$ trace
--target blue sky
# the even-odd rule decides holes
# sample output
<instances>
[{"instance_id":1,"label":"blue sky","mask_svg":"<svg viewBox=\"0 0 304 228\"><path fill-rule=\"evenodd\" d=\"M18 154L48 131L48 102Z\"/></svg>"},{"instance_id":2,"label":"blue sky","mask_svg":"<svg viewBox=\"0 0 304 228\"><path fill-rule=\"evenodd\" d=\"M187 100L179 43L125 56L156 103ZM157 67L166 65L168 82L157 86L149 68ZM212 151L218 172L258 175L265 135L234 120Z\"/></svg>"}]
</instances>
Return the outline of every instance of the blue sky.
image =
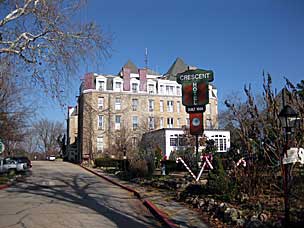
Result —
<instances>
[{"instance_id":1,"label":"blue sky","mask_svg":"<svg viewBox=\"0 0 304 228\"><path fill-rule=\"evenodd\" d=\"M146 0L123 1L89 0L87 5L80 14L80 20L87 21L94 21L103 28L104 32L113 34L113 40L111 54L111 58L102 61L99 66L91 65L80 66L79 78L87 71L101 73L117 73L129 58L139 67L145 67L144 58L145 48L148 48L148 67L165 74L177 56L181 57L187 64L214 71L215 84L218 89L220 110L225 108L223 104L226 97L233 92L241 93L245 84L251 83L254 91L262 91L262 71L268 72L272 75L275 88L281 88L284 84L283 76L288 78L295 83L304 78L304 0L257 0L253 1L235 0L226 1L206 0L161 0L150 1ZM48 114L53 119L64 120L64 114L58 110ZM74 96L70 101L70 105L74 105L76 101ZM79 88L75 88L75 96Z\"/></svg>"}]
</instances>

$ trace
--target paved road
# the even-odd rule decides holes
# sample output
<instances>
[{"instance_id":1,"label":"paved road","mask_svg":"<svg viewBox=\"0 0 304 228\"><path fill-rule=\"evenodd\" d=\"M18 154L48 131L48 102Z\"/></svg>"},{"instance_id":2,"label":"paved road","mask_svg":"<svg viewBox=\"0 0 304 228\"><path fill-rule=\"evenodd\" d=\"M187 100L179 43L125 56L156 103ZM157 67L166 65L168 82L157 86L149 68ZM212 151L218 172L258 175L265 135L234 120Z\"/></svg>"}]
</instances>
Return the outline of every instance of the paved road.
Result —
<instances>
[{"instance_id":1,"label":"paved road","mask_svg":"<svg viewBox=\"0 0 304 228\"><path fill-rule=\"evenodd\" d=\"M156 227L162 227L149 211L143 206L142 202L135 198L131 193L111 184L108 182L90 173L75 165L63 162L35 161L33 164L33 169L32 174L23 181L18 183L14 186L0 191L0 227L11 227L44 228L71 227L75 228L80 227L89 228L102 227L106 228L117 227L129 228Z\"/></svg>"}]
</instances>

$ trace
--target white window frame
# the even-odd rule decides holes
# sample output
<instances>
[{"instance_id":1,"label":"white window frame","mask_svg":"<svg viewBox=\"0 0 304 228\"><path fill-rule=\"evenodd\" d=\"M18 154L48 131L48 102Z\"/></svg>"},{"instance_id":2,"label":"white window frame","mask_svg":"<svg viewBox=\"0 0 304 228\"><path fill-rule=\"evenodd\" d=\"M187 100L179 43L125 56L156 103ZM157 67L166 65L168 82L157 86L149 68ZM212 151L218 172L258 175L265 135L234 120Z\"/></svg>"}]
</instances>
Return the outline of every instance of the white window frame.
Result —
<instances>
[{"instance_id":1,"label":"white window frame","mask_svg":"<svg viewBox=\"0 0 304 228\"><path fill-rule=\"evenodd\" d=\"M115 128L116 130L120 130L121 128L121 115L115 115Z\"/></svg>"},{"instance_id":2,"label":"white window frame","mask_svg":"<svg viewBox=\"0 0 304 228\"><path fill-rule=\"evenodd\" d=\"M164 94L164 85L160 85L159 88L159 94Z\"/></svg>"},{"instance_id":3,"label":"white window frame","mask_svg":"<svg viewBox=\"0 0 304 228\"><path fill-rule=\"evenodd\" d=\"M153 130L154 128L155 130L155 118L153 117L148 117L148 123L149 129Z\"/></svg>"},{"instance_id":4,"label":"white window frame","mask_svg":"<svg viewBox=\"0 0 304 228\"><path fill-rule=\"evenodd\" d=\"M148 86L148 93L150 94L154 94L155 93L154 90L155 92L155 88L154 84L149 83Z\"/></svg>"},{"instance_id":5,"label":"white window frame","mask_svg":"<svg viewBox=\"0 0 304 228\"><path fill-rule=\"evenodd\" d=\"M167 111L169 112L173 112L174 110L174 101L173 100L169 100L168 102L167 100Z\"/></svg>"},{"instance_id":6,"label":"white window frame","mask_svg":"<svg viewBox=\"0 0 304 228\"><path fill-rule=\"evenodd\" d=\"M133 111L137 111L138 107L139 100L135 98L133 98L132 101L132 109Z\"/></svg>"},{"instance_id":7,"label":"white window frame","mask_svg":"<svg viewBox=\"0 0 304 228\"><path fill-rule=\"evenodd\" d=\"M138 128L138 116L133 116L132 119L132 124L133 130L139 129Z\"/></svg>"},{"instance_id":8,"label":"white window frame","mask_svg":"<svg viewBox=\"0 0 304 228\"><path fill-rule=\"evenodd\" d=\"M115 84L115 91L120 91L118 92L122 91L122 82L118 81L116 81ZM119 86L118 87L118 85L119 85Z\"/></svg>"},{"instance_id":9,"label":"white window frame","mask_svg":"<svg viewBox=\"0 0 304 228\"><path fill-rule=\"evenodd\" d=\"M167 127L169 128L173 128L174 126L174 118L172 117L168 117L167 120Z\"/></svg>"},{"instance_id":10,"label":"white window frame","mask_svg":"<svg viewBox=\"0 0 304 228\"><path fill-rule=\"evenodd\" d=\"M160 128L164 128L164 118L162 116L160 119Z\"/></svg>"},{"instance_id":11,"label":"white window frame","mask_svg":"<svg viewBox=\"0 0 304 228\"><path fill-rule=\"evenodd\" d=\"M104 122L103 124L104 120L104 116L102 115L98 115L98 129L103 129L104 127Z\"/></svg>"},{"instance_id":12,"label":"white window frame","mask_svg":"<svg viewBox=\"0 0 304 228\"><path fill-rule=\"evenodd\" d=\"M153 112L154 110L154 100L149 99L148 102L148 110L149 112Z\"/></svg>"},{"instance_id":13,"label":"white window frame","mask_svg":"<svg viewBox=\"0 0 304 228\"><path fill-rule=\"evenodd\" d=\"M164 101L162 100L160 100L160 112L164 112Z\"/></svg>"},{"instance_id":14,"label":"white window frame","mask_svg":"<svg viewBox=\"0 0 304 228\"><path fill-rule=\"evenodd\" d=\"M96 81L98 82L98 90L101 91L105 91L105 87L106 83L105 80L100 80Z\"/></svg>"},{"instance_id":15,"label":"white window frame","mask_svg":"<svg viewBox=\"0 0 304 228\"><path fill-rule=\"evenodd\" d=\"M104 105L104 97L98 97L98 109L101 110L103 109Z\"/></svg>"},{"instance_id":16,"label":"white window frame","mask_svg":"<svg viewBox=\"0 0 304 228\"><path fill-rule=\"evenodd\" d=\"M103 138L103 137L98 136L97 138L96 145L97 151L101 151L102 153L104 145Z\"/></svg>"},{"instance_id":17,"label":"white window frame","mask_svg":"<svg viewBox=\"0 0 304 228\"><path fill-rule=\"evenodd\" d=\"M133 93L138 93L139 89L139 84L136 82L132 82L131 85L131 89ZM136 85L135 86L135 87L132 86Z\"/></svg>"},{"instance_id":18,"label":"white window frame","mask_svg":"<svg viewBox=\"0 0 304 228\"><path fill-rule=\"evenodd\" d=\"M115 110L121 110L121 97L115 97Z\"/></svg>"}]
</instances>

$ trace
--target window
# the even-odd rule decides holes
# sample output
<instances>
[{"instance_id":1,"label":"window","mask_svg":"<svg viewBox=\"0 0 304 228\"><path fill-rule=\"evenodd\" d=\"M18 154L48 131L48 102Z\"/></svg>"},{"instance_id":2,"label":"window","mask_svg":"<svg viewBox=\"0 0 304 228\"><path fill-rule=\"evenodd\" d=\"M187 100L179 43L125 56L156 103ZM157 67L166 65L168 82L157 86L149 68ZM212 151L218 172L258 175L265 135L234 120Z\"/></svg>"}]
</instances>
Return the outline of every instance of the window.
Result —
<instances>
[{"instance_id":1,"label":"window","mask_svg":"<svg viewBox=\"0 0 304 228\"><path fill-rule=\"evenodd\" d=\"M133 130L136 130L138 127L138 117L137 116L133 116L132 122L133 128Z\"/></svg>"},{"instance_id":2,"label":"window","mask_svg":"<svg viewBox=\"0 0 304 228\"><path fill-rule=\"evenodd\" d=\"M177 113L180 113L180 101L177 101Z\"/></svg>"},{"instance_id":3,"label":"window","mask_svg":"<svg viewBox=\"0 0 304 228\"><path fill-rule=\"evenodd\" d=\"M176 87L176 92L179 97L181 94L181 87L179 86Z\"/></svg>"},{"instance_id":4,"label":"window","mask_svg":"<svg viewBox=\"0 0 304 228\"><path fill-rule=\"evenodd\" d=\"M169 117L168 119L167 117L167 127L169 128L173 128L173 121L174 123L173 118Z\"/></svg>"},{"instance_id":5,"label":"window","mask_svg":"<svg viewBox=\"0 0 304 228\"><path fill-rule=\"evenodd\" d=\"M162 116L160 119L160 128L164 128L164 118Z\"/></svg>"},{"instance_id":6,"label":"window","mask_svg":"<svg viewBox=\"0 0 304 228\"><path fill-rule=\"evenodd\" d=\"M212 124L211 119L206 119L206 128L208 129L212 129Z\"/></svg>"},{"instance_id":7,"label":"window","mask_svg":"<svg viewBox=\"0 0 304 228\"><path fill-rule=\"evenodd\" d=\"M98 81L98 90L103 91L105 90L105 82L103 81Z\"/></svg>"},{"instance_id":8,"label":"window","mask_svg":"<svg viewBox=\"0 0 304 228\"><path fill-rule=\"evenodd\" d=\"M115 118L115 129L118 130L120 129L121 125L121 116L120 115L116 115Z\"/></svg>"},{"instance_id":9,"label":"window","mask_svg":"<svg viewBox=\"0 0 304 228\"><path fill-rule=\"evenodd\" d=\"M180 118L178 118L177 121L177 127L180 128Z\"/></svg>"},{"instance_id":10,"label":"window","mask_svg":"<svg viewBox=\"0 0 304 228\"><path fill-rule=\"evenodd\" d=\"M217 148L217 152L226 152L227 150L227 137L224 135L215 135L211 136L211 139L213 139L215 143L215 145Z\"/></svg>"},{"instance_id":11,"label":"window","mask_svg":"<svg viewBox=\"0 0 304 228\"><path fill-rule=\"evenodd\" d=\"M149 94L154 94L154 85L152 84L148 84L148 90Z\"/></svg>"},{"instance_id":12,"label":"window","mask_svg":"<svg viewBox=\"0 0 304 228\"><path fill-rule=\"evenodd\" d=\"M189 127L190 125L190 119L188 118L186 118L186 126Z\"/></svg>"},{"instance_id":13,"label":"window","mask_svg":"<svg viewBox=\"0 0 304 228\"><path fill-rule=\"evenodd\" d=\"M103 151L103 137L97 137L97 151Z\"/></svg>"},{"instance_id":14,"label":"window","mask_svg":"<svg viewBox=\"0 0 304 228\"><path fill-rule=\"evenodd\" d=\"M121 98L120 97L116 97L115 100L115 110L120 110L121 108Z\"/></svg>"},{"instance_id":15,"label":"window","mask_svg":"<svg viewBox=\"0 0 304 228\"><path fill-rule=\"evenodd\" d=\"M166 93L168 96L169 92L169 86L166 86Z\"/></svg>"},{"instance_id":16,"label":"window","mask_svg":"<svg viewBox=\"0 0 304 228\"><path fill-rule=\"evenodd\" d=\"M172 95L174 94L173 89L175 87L171 86L169 88L169 94Z\"/></svg>"},{"instance_id":17,"label":"window","mask_svg":"<svg viewBox=\"0 0 304 228\"><path fill-rule=\"evenodd\" d=\"M103 109L104 103L104 98L103 97L99 97L98 100L98 109L101 110Z\"/></svg>"},{"instance_id":18,"label":"window","mask_svg":"<svg viewBox=\"0 0 304 228\"><path fill-rule=\"evenodd\" d=\"M160 112L164 112L164 101L162 99L160 102Z\"/></svg>"},{"instance_id":19,"label":"window","mask_svg":"<svg viewBox=\"0 0 304 228\"><path fill-rule=\"evenodd\" d=\"M137 111L138 103L138 99L132 99L132 109L133 111Z\"/></svg>"},{"instance_id":20,"label":"window","mask_svg":"<svg viewBox=\"0 0 304 228\"><path fill-rule=\"evenodd\" d=\"M162 85L160 85L159 89L160 89L159 93L162 94L164 93L164 86Z\"/></svg>"},{"instance_id":21,"label":"window","mask_svg":"<svg viewBox=\"0 0 304 228\"><path fill-rule=\"evenodd\" d=\"M115 90L117 91L121 91L121 82L116 82L115 85Z\"/></svg>"},{"instance_id":22,"label":"window","mask_svg":"<svg viewBox=\"0 0 304 228\"><path fill-rule=\"evenodd\" d=\"M98 115L98 129L103 129L103 115Z\"/></svg>"},{"instance_id":23,"label":"window","mask_svg":"<svg viewBox=\"0 0 304 228\"><path fill-rule=\"evenodd\" d=\"M149 129L154 129L155 127L154 117L149 117L148 119Z\"/></svg>"},{"instance_id":24,"label":"window","mask_svg":"<svg viewBox=\"0 0 304 228\"><path fill-rule=\"evenodd\" d=\"M170 140L170 146L177 146L177 138L173 137L171 137Z\"/></svg>"},{"instance_id":25,"label":"window","mask_svg":"<svg viewBox=\"0 0 304 228\"><path fill-rule=\"evenodd\" d=\"M138 93L138 84L136 83L132 83L132 92L136 93L137 91Z\"/></svg>"},{"instance_id":26,"label":"window","mask_svg":"<svg viewBox=\"0 0 304 228\"><path fill-rule=\"evenodd\" d=\"M173 101L167 101L168 112L173 112Z\"/></svg>"},{"instance_id":27,"label":"window","mask_svg":"<svg viewBox=\"0 0 304 228\"><path fill-rule=\"evenodd\" d=\"M138 138L136 137L132 137L132 144L133 148L136 148L138 144Z\"/></svg>"},{"instance_id":28,"label":"window","mask_svg":"<svg viewBox=\"0 0 304 228\"><path fill-rule=\"evenodd\" d=\"M154 100L149 100L149 107L148 108L149 112L153 112L154 110Z\"/></svg>"}]
</instances>

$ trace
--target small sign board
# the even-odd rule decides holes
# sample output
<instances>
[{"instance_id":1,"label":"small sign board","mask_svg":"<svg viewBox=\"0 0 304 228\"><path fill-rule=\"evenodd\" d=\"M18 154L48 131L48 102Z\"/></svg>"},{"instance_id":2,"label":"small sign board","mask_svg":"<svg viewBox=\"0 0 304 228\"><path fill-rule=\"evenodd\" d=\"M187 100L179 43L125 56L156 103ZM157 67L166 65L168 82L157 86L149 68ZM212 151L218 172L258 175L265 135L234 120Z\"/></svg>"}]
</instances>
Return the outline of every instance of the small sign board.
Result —
<instances>
[{"instance_id":1,"label":"small sign board","mask_svg":"<svg viewBox=\"0 0 304 228\"><path fill-rule=\"evenodd\" d=\"M284 156L283 160L283 164L287 164L299 162L302 164L304 164L304 149L302 148L290 148Z\"/></svg>"},{"instance_id":2,"label":"small sign board","mask_svg":"<svg viewBox=\"0 0 304 228\"><path fill-rule=\"evenodd\" d=\"M192 113L205 112L206 108L205 105L200 105L202 106L186 106L186 112L188 113Z\"/></svg>"},{"instance_id":3,"label":"small sign board","mask_svg":"<svg viewBox=\"0 0 304 228\"><path fill-rule=\"evenodd\" d=\"M210 82L214 80L213 71L209 70L198 69L194 70L188 70L184 72L177 75L177 81L180 85L181 84L188 82L194 82L194 81L198 83L200 82L204 82L206 83Z\"/></svg>"}]
</instances>

